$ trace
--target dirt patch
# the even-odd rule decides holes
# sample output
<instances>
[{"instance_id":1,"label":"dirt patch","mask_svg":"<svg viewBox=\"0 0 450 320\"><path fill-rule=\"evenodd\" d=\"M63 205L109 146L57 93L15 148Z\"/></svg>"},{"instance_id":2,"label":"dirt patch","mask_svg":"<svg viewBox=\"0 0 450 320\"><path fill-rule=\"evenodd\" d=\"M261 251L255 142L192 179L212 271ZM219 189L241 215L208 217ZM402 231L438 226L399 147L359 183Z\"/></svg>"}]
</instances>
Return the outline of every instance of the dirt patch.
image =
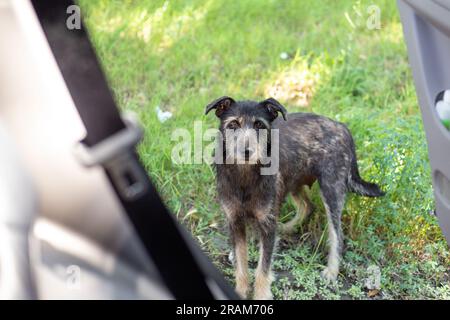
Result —
<instances>
[{"instance_id":1,"label":"dirt patch","mask_svg":"<svg viewBox=\"0 0 450 320\"><path fill-rule=\"evenodd\" d=\"M308 70L304 70L300 71L296 70L290 70L280 74L274 82L266 87L264 95L272 97L285 103L291 106L304 107L308 106L313 95L316 82L315 76Z\"/></svg>"}]
</instances>

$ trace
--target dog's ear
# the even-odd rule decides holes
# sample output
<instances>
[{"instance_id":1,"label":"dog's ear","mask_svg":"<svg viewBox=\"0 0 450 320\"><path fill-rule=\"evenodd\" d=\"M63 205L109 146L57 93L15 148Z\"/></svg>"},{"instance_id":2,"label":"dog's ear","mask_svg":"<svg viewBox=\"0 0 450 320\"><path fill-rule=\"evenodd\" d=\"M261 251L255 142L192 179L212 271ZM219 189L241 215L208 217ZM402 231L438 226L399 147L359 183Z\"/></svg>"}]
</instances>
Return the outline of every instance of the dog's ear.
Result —
<instances>
[{"instance_id":1,"label":"dog's ear","mask_svg":"<svg viewBox=\"0 0 450 320\"><path fill-rule=\"evenodd\" d=\"M287 120L287 111L281 103L280 103L275 99L273 98L269 98L259 103L261 106L265 107L272 117L272 121L278 117L278 112L281 112L282 115L284 120Z\"/></svg>"},{"instance_id":2,"label":"dog's ear","mask_svg":"<svg viewBox=\"0 0 450 320\"><path fill-rule=\"evenodd\" d=\"M216 109L215 113L217 117L220 117L224 111L231 107L235 102L235 100L230 97L226 96L224 96L220 98L215 100L206 106L205 113L205 115L209 113L212 109Z\"/></svg>"}]
</instances>

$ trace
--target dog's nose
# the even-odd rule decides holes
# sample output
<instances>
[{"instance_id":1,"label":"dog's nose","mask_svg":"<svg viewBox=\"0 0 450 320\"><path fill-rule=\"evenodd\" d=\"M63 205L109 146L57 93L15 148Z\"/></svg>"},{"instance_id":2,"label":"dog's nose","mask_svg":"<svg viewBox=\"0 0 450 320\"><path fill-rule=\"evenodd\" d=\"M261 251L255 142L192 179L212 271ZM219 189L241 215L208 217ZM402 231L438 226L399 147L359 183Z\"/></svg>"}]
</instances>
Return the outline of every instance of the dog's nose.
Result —
<instances>
[{"instance_id":1,"label":"dog's nose","mask_svg":"<svg viewBox=\"0 0 450 320\"><path fill-rule=\"evenodd\" d=\"M246 148L244 151L244 155L247 160L251 157L253 153L253 149L249 148Z\"/></svg>"}]
</instances>

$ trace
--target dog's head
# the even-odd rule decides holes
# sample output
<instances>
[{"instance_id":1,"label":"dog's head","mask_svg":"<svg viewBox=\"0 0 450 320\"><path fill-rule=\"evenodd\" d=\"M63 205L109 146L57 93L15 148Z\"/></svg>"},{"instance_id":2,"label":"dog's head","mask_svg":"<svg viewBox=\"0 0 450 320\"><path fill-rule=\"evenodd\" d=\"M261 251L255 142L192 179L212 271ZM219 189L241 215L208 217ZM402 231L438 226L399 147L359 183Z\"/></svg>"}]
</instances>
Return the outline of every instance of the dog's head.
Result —
<instances>
[{"instance_id":1,"label":"dog's head","mask_svg":"<svg viewBox=\"0 0 450 320\"><path fill-rule=\"evenodd\" d=\"M221 120L219 130L221 131L224 143L224 152L226 163L235 162L239 164L254 164L259 163L263 156L270 156L270 150L272 122L281 114L286 121L287 111L277 100L270 98L260 102L250 101L236 101L230 97L224 96L214 101L207 105L205 112L207 114L214 109L216 116Z\"/></svg>"}]
</instances>

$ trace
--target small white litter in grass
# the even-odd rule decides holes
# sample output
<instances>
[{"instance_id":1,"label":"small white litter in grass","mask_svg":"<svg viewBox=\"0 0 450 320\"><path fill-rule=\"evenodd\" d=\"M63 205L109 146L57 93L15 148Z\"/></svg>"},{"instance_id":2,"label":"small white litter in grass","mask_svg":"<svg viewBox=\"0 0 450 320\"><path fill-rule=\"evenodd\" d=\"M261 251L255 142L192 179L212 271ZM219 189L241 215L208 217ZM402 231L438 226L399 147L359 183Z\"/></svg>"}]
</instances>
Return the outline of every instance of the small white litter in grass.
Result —
<instances>
[{"instance_id":1,"label":"small white litter in grass","mask_svg":"<svg viewBox=\"0 0 450 320\"><path fill-rule=\"evenodd\" d=\"M235 261L234 258L234 252L232 251L230 251L228 256L228 260L233 266Z\"/></svg>"},{"instance_id":2,"label":"small white litter in grass","mask_svg":"<svg viewBox=\"0 0 450 320\"><path fill-rule=\"evenodd\" d=\"M283 52L280 54L280 58L283 60L287 60L289 58L289 54L287 52Z\"/></svg>"},{"instance_id":3,"label":"small white litter in grass","mask_svg":"<svg viewBox=\"0 0 450 320\"><path fill-rule=\"evenodd\" d=\"M380 290L381 288L381 271L379 267L375 265L370 265L367 269L366 271L367 277L365 280L365 287L370 290Z\"/></svg>"},{"instance_id":4,"label":"small white litter in grass","mask_svg":"<svg viewBox=\"0 0 450 320\"><path fill-rule=\"evenodd\" d=\"M312 97L318 77L311 71L307 69L294 70L296 69L279 73L276 79L265 88L265 95L269 96L294 106L307 107Z\"/></svg>"},{"instance_id":5,"label":"small white litter in grass","mask_svg":"<svg viewBox=\"0 0 450 320\"><path fill-rule=\"evenodd\" d=\"M155 110L156 110L157 116L160 122L162 123L166 121L172 117L172 113L168 111L162 111L158 105Z\"/></svg>"}]
</instances>

